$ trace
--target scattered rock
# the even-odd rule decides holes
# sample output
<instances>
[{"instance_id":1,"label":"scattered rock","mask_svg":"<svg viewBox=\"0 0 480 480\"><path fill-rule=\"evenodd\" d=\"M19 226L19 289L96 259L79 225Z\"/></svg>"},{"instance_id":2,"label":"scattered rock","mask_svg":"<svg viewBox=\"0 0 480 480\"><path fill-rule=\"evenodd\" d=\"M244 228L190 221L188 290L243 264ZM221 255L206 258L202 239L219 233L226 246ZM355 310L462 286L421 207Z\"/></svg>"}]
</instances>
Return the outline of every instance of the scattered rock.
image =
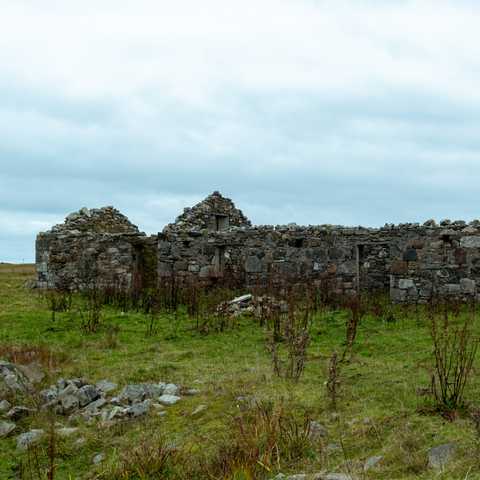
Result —
<instances>
[{"instance_id":1,"label":"scattered rock","mask_svg":"<svg viewBox=\"0 0 480 480\"><path fill-rule=\"evenodd\" d=\"M158 400L161 404L168 405L172 405L176 403L180 400L180 397L174 395L170 395L166 394L159 397Z\"/></svg>"},{"instance_id":2,"label":"scattered rock","mask_svg":"<svg viewBox=\"0 0 480 480\"><path fill-rule=\"evenodd\" d=\"M18 367L29 381L32 384L40 383L44 379L45 375L40 365L36 363L31 363L27 365L18 365Z\"/></svg>"},{"instance_id":3,"label":"scattered rock","mask_svg":"<svg viewBox=\"0 0 480 480\"><path fill-rule=\"evenodd\" d=\"M173 384L166 384L164 388L162 394L167 395L173 395L171 396L177 395L178 391L179 393L179 388L177 385Z\"/></svg>"},{"instance_id":4,"label":"scattered rock","mask_svg":"<svg viewBox=\"0 0 480 480\"><path fill-rule=\"evenodd\" d=\"M79 401L79 407L83 407L91 403L96 400L100 397L100 392L92 385L87 384L79 389L76 395Z\"/></svg>"},{"instance_id":5,"label":"scattered rock","mask_svg":"<svg viewBox=\"0 0 480 480\"><path fill-rule=\"evenodd\" d=\"M142 402L134 404L126 409L126 414L129 416L134 418L145 415L148 413L151 405L151 400L146 399Z\"/></svg>"},{"instance_id":6,"label":"scattered rock","mask_svg":"<svg viewBox=\"0 0 480 480\"><path fill-rule=\"evenodd\" d=\"M429 467L434 469L441 470L445 467L447 463L451 460L456 451L457 447L455 443L447 443L430 449L428 453L428 463Z\"/></svg>"},{"instance_id":7,"label":"scattered rock","mask_svg":"<svg viewBox=\"0 0 480 480\"><path fill-rule=\"evenodd\" d=\"M93 412L94 413L107 404L107 400L104 398L100 398L92 402L85 407L85 411Z\"/></svg>"},{"instance_id":8,"label":"scattered rock","mask_svg":"<svg viewBox=\"0 0 480 480\"><path fill-rule=\"evenodd\" d=\"M30 382L26 376L17 365L6 361L0 360L0 397L10 393L25 393L30 390L31 390L32 386Z\"/></svg>"},{"instance_id":9,"label":"scattered rock","mask_svg":"<svg viewBox=\"0 0 480 480\"><path fill-rule=\"evenodd\" d=\"M11 406L10 402L7 401L7 400L4 400L0 401L0 412L7 412L9 409L10 411Z\"/></svg>"},{"instance_id":10,"label":"scattered rock","mask_svg":"<svg viewBox=\"0 0 480 480\"><path fill-rule=\"evenodd\" d=\"M6 415L7 418L11 420L17 421L25 417L31 415L29 414L35 411L31 409L24 406L16 406L12 408L11 408Z\"/></svg>"},{"instance_id":11,"label":"scattered rock","mask_svg":"<svg viewBox=\"0 0 480 480\"><path fill-rule=\"evenodd\" d=\"M383 456L372 456L365 460L364 467L363 466L364 471L367 471L377 466L377 464L381 462L383 460Z\"/></svg>"},{"instance_id":12,"label":"scattered rock","mask_svg":"<svg viewBox=\"0 0 480 480\"><path fill-rule=\"evenodd\" d=\"M17 450L21 451L25 451L32 445L40 441L44 434L44 431L40 429L35 429L28 432L22 434L17 437Z\"/></svg>"},{"instance_id":13,"label":"scattered rock","mask_svg":"<svg viewBox=\"0 0 480 480\"><path fill-rule=\"evenodd\" d=\"M97 465L103 462L105 458L105 454L103 453L99 453L93 457L92 462L95 465Z\"/></svg>"},{"instance_id":14,"label":"scattered rock","mask_svg":"<svg viewBox=\"0 0 480 480\"><path fill-rule=\"evenodd\" d=\"M61 399L61 404L62 410L64 414L68 414L71 413L79 408L80 404L79 400L77 396L72 394L68 394L70 395L63 396Z\"/></svg>"},{"instance_id":15,"label":"scattered rock","mask_svg":"<svg viewBox=\"0 0 480 480\"><path fill-rule=\"evenodd\" d=\"M118 385L115 383L111 382L107 380L102 380L98 382L97 382L96 386L97 390L98 390L104 394L107 394L117 389Z\"/></svg>"},{"instance_id":16,"label":"scattered rock","mask_svg":"<svg viewBox=\"0 0 480 480\"><path fill-rule=\"evenodd\" d=\"M0 421L0 438L3 438L7 436L15 430L16 426L13 422Z\"/></svg>"}]
</instances>

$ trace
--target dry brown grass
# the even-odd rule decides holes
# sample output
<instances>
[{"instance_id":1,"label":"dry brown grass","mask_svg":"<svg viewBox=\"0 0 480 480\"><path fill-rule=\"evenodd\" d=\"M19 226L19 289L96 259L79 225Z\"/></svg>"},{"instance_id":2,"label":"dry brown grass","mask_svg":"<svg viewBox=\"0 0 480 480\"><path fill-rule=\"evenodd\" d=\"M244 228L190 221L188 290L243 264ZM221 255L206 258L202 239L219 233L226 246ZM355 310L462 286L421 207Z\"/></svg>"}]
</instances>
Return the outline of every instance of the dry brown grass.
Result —
<instances>
[{"instance_id":1,"label":"dry brown grass","mask_svg":"<svg viewBox=\"0 0 480 480\"><path fill-rule=\"evenodd\" d=\"M40 364L43 368L51 369L56 368L67 361L67 355L63 352L54 351L43 345L22 345L2 344L0 347L0 358L21 365L28 365L34 363Z\"/></svg>"}]
</instances>

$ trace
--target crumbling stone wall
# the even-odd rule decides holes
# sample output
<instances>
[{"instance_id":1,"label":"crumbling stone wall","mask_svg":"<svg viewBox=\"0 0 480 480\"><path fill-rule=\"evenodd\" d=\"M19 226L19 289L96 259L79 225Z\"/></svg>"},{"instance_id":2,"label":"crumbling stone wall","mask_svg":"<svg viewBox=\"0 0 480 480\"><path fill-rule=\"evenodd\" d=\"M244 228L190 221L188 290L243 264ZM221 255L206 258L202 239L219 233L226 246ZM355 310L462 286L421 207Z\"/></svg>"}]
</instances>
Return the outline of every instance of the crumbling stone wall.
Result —
<instances>
[{"instance_id":1,"label":"crumbling stone wall","mask_svg":"<svg viewBox=\"0 0 480 480\"><path fill-rule=\"evenodd\" d=\"M350 294L361 291L390 291L391 298L398 302L426 302L434 295L476 298L480 279L480 222L443 221L439 226L434 221L418 224L386 225L380 229L354 228L327 225L303 227L293 224L282 226L253 226L232 201L215 192L202 202L187 210L156 236L147 237L123 215L111 207L94 210L83 209L67 218L65 223L37 236L38 286L45 287L68 285L73 288L82 288L93 274L102 285L116 284L124 287L153 288L161 281L171 279L200 284L231 283L248 288L254 285L289 281L327 285L333 293Z\"/></svg>"},{"instance_id":2,"label":"crumbling stone wall","mask_svg":"<svg viewBox=\"0 0 480 480\"><path fill-rule=\"evenodd\" d=\"M215 191L204 200L191 208L185 208L183 214L176 218L176 222L165 227L165 231L177 232L186 231L203 233L224 230L234 227L250 227L251 223L243 214L241 210L237 209L231 200L222 196L218 191Z\"/></svg>"},{"instance_id":3,"label":"crumbling stone wall","mask_svg":"<svg viewBox=\"0 0 480 480\"><path fill-rule=\"evenodd\" d=\"M297 282L328 282L328 287L334 292L340 294L352 294L360 290L388 290L390 283L390 269L396 258L402 255L408 243L418 237L419 229L415 227L373 229L320 226L301 227L295 225L254 227L246 229L232 228L226 231L212 232L202 235L186 231L178 232L164 231L159 237L159 274L161 278L175 277L206 282L218 279L233 278L237 284L249 286L286 281Z\"/></svg>"},{"instance_id":4,"label":"crumbling stone wall","mask_svg":"<svg viewBox=\"0 0 480 480\"><path fill-rule=\"evenodd\" d=\"M59 288L80 289L95 285L101 287L109 285L117 285L123 288L129 288L136 283L142 283L145 275L143 253L152 251L156 252L156 239L148 238L123 215L112 207L90 210L85 208L67 217L64 223L53 227L50 231L39 233L36 242L36 262L38 277L37 285L41 288ZM156 274L156 257L153 261L155 265L154 270ZM153 281L149 278L148 283L156 282L156 277Z\"/></svg>"},{"instance_id":5,"label":"crumbling stone wall","mask_svg":"<svg viewBox=\"0 0 480 480\"><path fill-rule=\"evenodd\" d=\"M480 281L480 222L476 221L472 222L468 225L461 221L451 223L445 220L439 227L431 223L424 228L424 235L410 243L402 258L395 262L392 270L390 292L392 300L399 302L417 302L424 303L433 298L442 298L455 297L465 300L477 298Z\"/></svg>"}]
</instances>

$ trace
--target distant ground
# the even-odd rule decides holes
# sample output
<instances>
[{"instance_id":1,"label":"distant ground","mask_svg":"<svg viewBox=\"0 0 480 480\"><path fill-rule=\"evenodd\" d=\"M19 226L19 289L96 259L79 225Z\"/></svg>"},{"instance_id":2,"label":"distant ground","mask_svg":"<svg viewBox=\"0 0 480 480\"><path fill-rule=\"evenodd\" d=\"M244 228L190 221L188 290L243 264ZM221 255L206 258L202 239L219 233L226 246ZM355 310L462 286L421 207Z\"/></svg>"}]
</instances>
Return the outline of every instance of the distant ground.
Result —
<instances>
[{"instance_id":1,"label":"distant ground","mask_svg":"<svg viewBox=\"0 0 480 480\"><path fill-rule=\"evenodd\" d=\"M44 388L62 378L83 377L91 383L106 379L119 384L119 390L127 384L162 381L200 390L196 395L183 395L176 405L164 407L162 416L152 409L148 415L126 421L107 423L58 416L55 420L65 426L79 428L72 436L58 441L54 455L55 479L110 478L218 478L218 459L234 455L230 447L241 437L242 415L249 415L256 403L272 402L302 425L305 416L321 425L321 432L307 445L297 445L299 454L290 458L285 452L274 465L257 463L254 476L239 462L238 471L224 478L236 479L273 478L279 473L335 472L361 479L480 479L479 444L472 421L465 414L452 421L431 413L429 400L421 394L429 386L432 361L429 331L425 318L413 308L395 310L393 316L369 315L361 322L350 362L340 366L338 405L333 408L326 390L329 360L333 351L342 352L344 347L346 311L328 309L316 314L310 330L311 338L305 372L297 383L273 375L271 356L265 347L267 331L253 318L242 318L223 332L197 333L194 320L182 314L176 316L164 314L156 321L154 335L147 336L151 317L141 313L104 309L99 332L86 334L80 327L80 319L74 305L70 311L56 314L54 321L45 301L38 292L25 289L23 284L34 275L34 265L4 265L0 266L0 359L22 359L22 352L35 351L46 377L36 390ZM16 440L19 434L34 428L48 430L51 420L42 411L15 422L18 428L6 438L0 440L0 479L46 478L49 441L45 439L36 450L27 453L16 451ZM162 473L153 474L147 451L157 460L162 450L135 450L159 434L178 449L179 457ZM428 449L449 442L456 442L457 451L443 471L435 471L427 465ZM466 397L474 404L479 401L480 381L478 375L480 363L476 358L472 383L467 386ZM375 467L364 472L365 461L375 456L383 457ZM105 458L96 465L91 462L100 452ZM22 400L30 406L36 405L33 397ZM254 442L252 430L247 428L248 440Z\"/></svg>"}]
</instances>

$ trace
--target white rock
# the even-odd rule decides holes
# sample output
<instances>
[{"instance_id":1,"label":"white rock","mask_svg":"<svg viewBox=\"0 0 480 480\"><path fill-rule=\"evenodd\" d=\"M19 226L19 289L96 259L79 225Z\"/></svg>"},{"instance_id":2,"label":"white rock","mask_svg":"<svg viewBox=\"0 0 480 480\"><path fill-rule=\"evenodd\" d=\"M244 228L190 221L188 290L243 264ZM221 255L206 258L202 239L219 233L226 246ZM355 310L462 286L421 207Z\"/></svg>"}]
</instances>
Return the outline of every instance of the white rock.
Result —
<instances>
[{"instance_id":1,"label":"white rock","mask_svg":"<svg viewBox=\"0 0 480 480\"><path fill-rule=\"evenodd\" d=\"M158 399L159 402L164 405L172 405L178 402L181 398L177 396L173 395L165 394L161 396Z\"/></svg>"}]
</instances>

